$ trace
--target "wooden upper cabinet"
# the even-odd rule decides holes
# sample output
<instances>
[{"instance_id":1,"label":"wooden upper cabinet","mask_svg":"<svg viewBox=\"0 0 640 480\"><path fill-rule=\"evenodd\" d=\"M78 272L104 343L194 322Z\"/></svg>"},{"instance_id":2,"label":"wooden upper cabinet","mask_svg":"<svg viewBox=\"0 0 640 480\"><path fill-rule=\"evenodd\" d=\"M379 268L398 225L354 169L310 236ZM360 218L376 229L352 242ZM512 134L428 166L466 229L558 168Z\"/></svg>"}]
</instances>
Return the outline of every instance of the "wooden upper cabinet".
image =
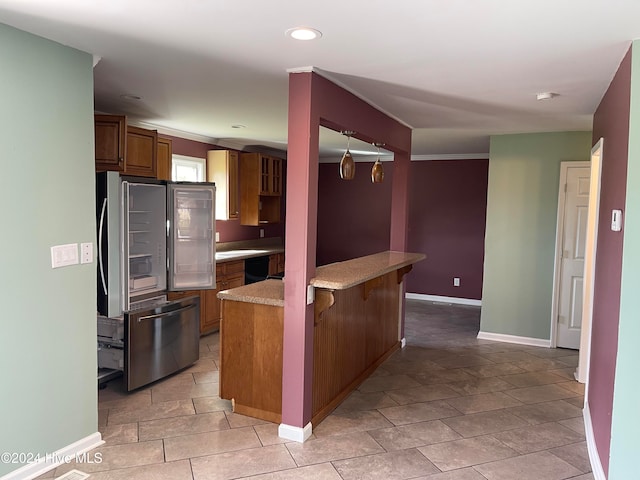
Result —
<instances>
[{"instance_id":1,"label":"wooden upper cabinet","mask_svg":"<svg viewBox=\"0 0 640 480\"><path fill-rule=\"evenodd\" d=\"M281 195L282 171L282 160L276 157L262 154L256 154L259 158L259 179L260 177L259 192L260 195L273 195L277 196Z\"/></svg>"},{"instance_id":2,"label":"wooden upper cabinet","mask_svg":"<svg viewBox=\"0 0 640 480\"><path fill-rule=\"evenodd\" d=\"M283 174L283 163L282 159L259 153L240 153L240 220L242 225L256 225L268 223L277 223L281 221L281 202Z\"/></svg>"},{"instance_id":3,"label":"wooden upper cabinet","mask_svg":"<svg viewBox=\"0 0 640 480\"><path fill-rule=\"evenodd\" d=\"M96 171L104 171L109 170L122 172L123 174L156 178L157 170L157 131L144 129L127 125L125 116L119 115L94 115L95 146L95 163Z\"/></svg>"},{"instance_id":4,"label":"wooden upper cabinet","mask_svg":"<svg viewBox=\"0 0 640 480\"><path fill-rule=\"evenodd\" d=\"M126 117L113 115L95 115L94 125L95 139L95 161L96 171L114 170L123 172L125 168L126 126Z\"/></svg>"},{"instance_id":5,"label":"wooden upper cabinet","mask_svg":"<svg viewBox=\"0 0 640 480\"><path fill-rule=\"evenodd\" d=\"M158 137L157 144L157 178L160 180L166 180L170 181L172 178L172 140L167 138Z\"/></svg>"},{"instance_id":6,"label":"wooden upper cabinet","mask_svg":"<svg viewBox=\"0 0 640 480\"><path fill-rule=\"evenodd\" d=\"M271 157L271 173L270 194L278 196L282 196L282 173L283 163L282 159L275 157Z\"/></svg>"},{"instance_id":7,"label":"wooden upper cabinet","mask_svg":"<svg viewBox=\"0 0 640 480\"><path fill-rule=\"evenodd\" d=\"M227 220L238 219L239 215L238 180L238 169L239 155L237 151L231 150L212 150L207 152L207 161L206 165L207 181L216 183L216 203L215 207L217 220Z\"/></svg>"},{"instance_id":8,"label":"wooden upper cabinet","mask_svg":"<svg viewBox=\"0 0 640 480\"><path fill-rule=\"evenodd\" d=\"M126 154L125 172L130 175L150 177L156 178L157 174L157 148L158 138L157 131L128 126L127 131Z\"/></svg>"}]
</instances>

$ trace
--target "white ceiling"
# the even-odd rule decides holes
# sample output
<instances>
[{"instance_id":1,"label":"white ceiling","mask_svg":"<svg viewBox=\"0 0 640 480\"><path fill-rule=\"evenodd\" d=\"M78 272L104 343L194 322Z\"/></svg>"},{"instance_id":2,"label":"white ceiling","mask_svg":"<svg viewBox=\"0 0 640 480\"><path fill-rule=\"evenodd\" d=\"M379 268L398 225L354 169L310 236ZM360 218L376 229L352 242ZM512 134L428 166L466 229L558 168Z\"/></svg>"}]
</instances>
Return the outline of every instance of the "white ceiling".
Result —
<instances>
[{"instance_id":1,"label":"white ceiling","mask_svg":"<svg viewBox=\"0 0 640 480\"><path fill-rule=\"evenodd\" d=\"M293 0L0 0L0 22L94 54L101 58L94 70L96 111L127 114L132 122L156 126L162 131L238 148L266 147L286 151L287 133L288 69L311 66L413 129L412 156L489 153L489 134L577 130L591 130L592 116L632 40L640 37L640 0L324 0L316 2ZM320 40L298 42L283 34L289 28L302 25L312 26L324 33ZM345 148L345 137L324 131L320 140L325 154ZM552 100L538 101L535 94L550 91L560 95ZM138 101L121 98L124 93L143 97Z\"/></svg>"}]
</instances>

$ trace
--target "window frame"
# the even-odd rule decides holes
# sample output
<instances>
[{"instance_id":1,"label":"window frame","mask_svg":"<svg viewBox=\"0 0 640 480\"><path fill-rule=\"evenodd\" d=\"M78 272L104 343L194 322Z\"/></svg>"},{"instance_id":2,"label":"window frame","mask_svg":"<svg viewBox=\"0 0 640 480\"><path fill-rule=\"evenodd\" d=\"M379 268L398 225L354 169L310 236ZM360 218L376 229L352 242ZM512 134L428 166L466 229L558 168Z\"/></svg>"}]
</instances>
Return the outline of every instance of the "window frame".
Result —
<instances>
[{"instance_id":1,"label":"window frame","mask_svg":"<svg viewBox=\"0 0 640 480\"><path fill-rule=\"evenodd\" d=\"M204 158L173 154L172 157L172 164L171 175L172 181L183 181L206 182L206 159ZM196 179L185 179L177 180L177 167L192 167L196 173Z\"/></svg>"}]
</instances>

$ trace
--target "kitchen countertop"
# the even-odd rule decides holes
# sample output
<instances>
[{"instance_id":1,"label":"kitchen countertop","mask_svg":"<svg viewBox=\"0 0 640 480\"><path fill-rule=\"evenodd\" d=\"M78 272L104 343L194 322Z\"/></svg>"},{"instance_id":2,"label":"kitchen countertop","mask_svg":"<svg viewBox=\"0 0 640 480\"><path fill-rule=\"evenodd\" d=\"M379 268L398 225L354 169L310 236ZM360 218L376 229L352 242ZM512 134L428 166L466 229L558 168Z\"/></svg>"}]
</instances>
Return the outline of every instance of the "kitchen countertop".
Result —
<instances>
[{"instance_id":1,"label":"kitchen countertop","mask_svg":"<svg viewBox=\"0 0 640 480\"><path fill-rule=\"evenodd\" d=\"M316 288L322 288L334 290L346 289L398 269L425 259L426 255L419 253L412 253L392 251L386 251L375 254L317 267L315 277L311 279L310 284Z\"/></svg>"},{"instance_id":2,"label":"kitchen countertop","mask_svg":"<svg viewBox=\"0 0 640 480\"><path fill-rule=\"evenodd\" d=\"M284 252L284 247L280 238L268 238L266 239L251 240L222 243L216 244L216 249L215 258L216 262L224 262L236 260L243 260L248 258L271 255Z\"/></svg>"},{"instance_id":3,"label":"kitchen countertop","mask_svg":"<svg viewBox=\"0 0 640 480\"><path fill-rule=\"evenodd\" d=\"M243 302L270 305L284 307L284 284L282 280L276 279L269 279L239 287L228 290L220 291L217 295L218 298L225 300L241 301Z\"/></svg>"},{"instance_id":4,"label":"kitchen countertop","mask_svg":"<svg viewBox=\"0 0 640 480\"><path fill-rule=\"evenodd\" d=\"M426 258L425 254L388 251L322 266L316 268L316 277L311 279L310 284L316 288L321 288L333 290L339 290L346 289L377 277L420 261ZM217 296L222 299L279 306L284 306L284 283L280 280L271 279L219 292Z\"/></svg>"}]
</instances>

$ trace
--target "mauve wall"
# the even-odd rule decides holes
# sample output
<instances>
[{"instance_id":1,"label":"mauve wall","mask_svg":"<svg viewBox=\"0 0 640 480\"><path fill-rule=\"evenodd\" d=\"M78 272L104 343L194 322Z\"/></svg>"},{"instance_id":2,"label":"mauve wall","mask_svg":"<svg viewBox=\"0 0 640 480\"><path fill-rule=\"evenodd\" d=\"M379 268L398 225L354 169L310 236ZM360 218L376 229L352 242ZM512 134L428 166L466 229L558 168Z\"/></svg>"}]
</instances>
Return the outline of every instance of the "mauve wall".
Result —
<instances>
[{"instance_id":1,"label":"mauve wall","mask_svg":"<svg viewBox=\"0 0 640 480\"><path fill-rule=\"evenodd\" d=\"M595 276L588 400L596 445L604 471L608 473L611 432L611 421L618 340L618 326L620 310L623 235L610 229L610 210L625 206L628 153L631 76L631 50L629 50L620 65L617 72L594 115L593 126L593 144L604 138L601 183L600 212Z\"/></svg>"},{"instance_id":2,"label":"mauve wall","mask_svg":"<svg viewBox=\"0 0 640 480\"><path fill-rule=\"evenodd\" d=\"M370 174L374 162L357 162L355 179L348 181L340 179L338 163L321 163L319 167L318 196L317 232L316 265L323 265L388 250L390 238L391 185L393 170L393 162L383 162L385 177L381 184L372 184Z\"/></svg>"},{"instance_id":3,"label":"mauve wall","mask_svg":"<svg viewBox=\"0 0 640 480\"><path fill-rule=\"evenodd\" d=\"M283 222L279 224L263 225L259 227L253 226L242 226L238 220L220 221L216 221L216 231L220 233L220 242L226 242L244 240L250 240L260 238L259 235L260 228L264 228L265 238L274 237L280 237L284 239L284 218L285 214L284 207L284 200L282 210ZM224 148L216 145L161 134L161 136L172 140L172 153L175 154L200 158L206 158L208 150L221 149ZM287 181L283 178L283 190ZM286 194L285 190L283 194L283 199Z\"/></svg>"},{"instance_id":4,"label":"mauve wall","mask_svg":"<svg viewBox=\"0 0 640 480\"><path fill-rule=\"evenodd\" d=\"M408 251L427 254L427 259L414 265L412 272L407 277L407 292L481 300L482 294L483 270L489 160L473 160L419 161L411 163L410 174L409 218ZM460 287L453 287L453 277L460 277Z\"/></svg>"},{"instance_id":5,"label":"mauve wall","mask_svg":"<svg viewBox=\"0 0 640 480\"><path fill-rule=\"evenodd\" d=\"M412 161L410 165L408 251L426 253L427 259L414 265L412 272L407 277L406 292L462 298L481 299L488 169L488 160L443 160L439 161ZM318 242L316 264L320 265L387 250L389 246L391 177L393 173L393 162L384 162L385 179L382 184L373 185L370 180L371 163L358 162L355 179L351 181L340 180L337 163L323 163L319 167ZM461 277L461 287L452 287L453 276Z\"/></svg>"}]
</instances>

